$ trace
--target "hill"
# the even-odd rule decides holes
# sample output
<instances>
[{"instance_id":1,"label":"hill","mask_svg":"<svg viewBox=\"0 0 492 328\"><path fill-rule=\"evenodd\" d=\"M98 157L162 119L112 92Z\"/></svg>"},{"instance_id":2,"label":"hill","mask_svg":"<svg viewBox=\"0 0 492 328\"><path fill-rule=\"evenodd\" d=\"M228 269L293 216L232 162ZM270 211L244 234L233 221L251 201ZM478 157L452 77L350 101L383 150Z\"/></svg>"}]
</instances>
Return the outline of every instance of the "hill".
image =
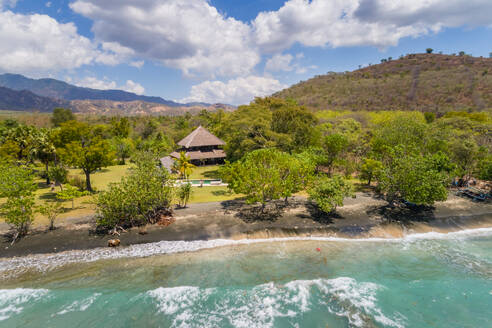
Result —
<instances>
[{"instance_id":1,"label":"hill","mask_svg":"<svg viewBox=\"0 0 492 328\"><path fill-rule=\"evenodd\" d=\"M49 78L37 79L33 79L17 74L2 74L0 77L0 86L16 90L28 90L39 96L67 100L101 100L124 101L142 101L161 104L168 106L175 107L185 106L186 105L158 97L152 97L140 95L120 90L101 90L75 86L59 80Z\"/></svg>"},{"instance_id":2,"label":"hill","mask_svg":"<svg viewBox=\"0 0 492 328\"><path fill-rule=\"evenodd\" d=\"M68 101L61 100L44 97L39 96L31 92L26 90L18 91L3 87L0 87L0 109L5 110L14 110L29 111L38 110L44 112L51 112L54 108L59 107L69 107L70 105Z\"/></svg>"},{"instance_id":3,"label":"hill","mask_svg":"<svg viewBox=\"0 0 492 328\"><path fill-rule=\"evenodd\" d=\"M294 85L275 94L276 97L294 99L300 104L315 110L324 110L328 109L339 110L414 110L438 112L444 112L454 110L479 110L492 109L492 58L472 57L467 55L459 56L435 54L411 54L396 60L390 60L377 65L372 65L352 72L338 73L328 73Z\"/></svg>"},{"instance_id":4,"label":"hill","mask_svg":"<svg viewBox=\"0 0 492 328\"><path fill-rule=\"evenodd\" d=\"M70 102L70 106L74 112L91 114L112 115L123 115L127 116L140 115L166 115L171 116L178 115L189 112L192 113L197 113L202 110L213 111L220 109L227 111L231 111L235 109L235 107L221 104L199 104L193 105L189 104L180 106L179 107L141 101L130 101L130 102L102 100L74 100Z\"/></svg>"}]
</instances>

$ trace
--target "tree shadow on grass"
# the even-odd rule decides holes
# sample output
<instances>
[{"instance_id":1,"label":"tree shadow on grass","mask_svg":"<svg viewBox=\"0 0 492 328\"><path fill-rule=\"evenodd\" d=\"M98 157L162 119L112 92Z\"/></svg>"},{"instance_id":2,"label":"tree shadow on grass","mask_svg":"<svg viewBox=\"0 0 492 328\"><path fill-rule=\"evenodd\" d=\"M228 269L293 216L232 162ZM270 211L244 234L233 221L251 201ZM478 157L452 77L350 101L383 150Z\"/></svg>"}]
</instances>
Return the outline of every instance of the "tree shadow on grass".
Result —
<instances>
[{"instance_id":1,"label":"tree shadow on grass","mask_svg":"<svg viewBox=\"0 0 492 328\"><path fill-rule=\"evenodd\" d=\"M326 225L334 223L333 219L342 219L343 217L339 214L337 212L333 212L327 213L320 210L318 206L314 203L309 201L305 204L306 210L307 210L309 214L308 215L304 214L298 214L297 216L304 219L311 219L316 222Z\"/></svg>"},{"instance_id":2,"label":"tree shadow on grass","mask_svg":"<svg viewBox=\"0 0 492 328\"><path fill-rule=\"evenodd\" d=\"M431 206L406 206L402 204L392 206L388 204L383 206L375 206L367 210L366 213L370 216L381 216L387 223L394 222L404 223L413 222L428 222L436 218L434 212L435 207Z\"/></svg>"},{"instance_id":3,"label":"tree shadow on grass","mask_svg":"<svg viewBox=\"0 0 492 328\"><path fill-rule=\"evenodd\" d=\"M220 179L219 171L217 170L207 170L209 171L205 171L201 174L206 178L213 179Z\"/></svg>"},{"instance_id":4,"label":"tree shadow on grass","mask_svg":"<svg viewBox=\"0 0 492 328\"><path fill-rule=\"evenodd\" d=\"M212 193L212 195L217 196L228 196L232 195L232 192L227 190L214 190L210 193Z\"/></svg>"},{"instance_id":5,"label":"tree shadow on grass","mask_svg":"<svg viewBox=\"0 0 492 328\"><path fill-rule=\"evenodd\" d=\"M53 201L57 200L56 195L56 193L52 192L47 192L49 193L45 193L39 196L39 199Z\"/></svg>"}]
</instances>

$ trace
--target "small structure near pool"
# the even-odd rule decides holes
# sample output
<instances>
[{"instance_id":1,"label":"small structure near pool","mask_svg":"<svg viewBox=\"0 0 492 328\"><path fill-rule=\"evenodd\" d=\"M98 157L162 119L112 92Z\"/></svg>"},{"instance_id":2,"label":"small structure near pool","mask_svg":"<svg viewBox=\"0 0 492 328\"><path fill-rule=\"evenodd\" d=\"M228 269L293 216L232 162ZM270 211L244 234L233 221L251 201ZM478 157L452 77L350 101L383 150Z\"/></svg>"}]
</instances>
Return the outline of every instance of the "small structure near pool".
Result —
<instances>
[{"instance_id":1,"label":"small structure near pool","mask_svg":"<svg viewBox=\"0 0 492 328\"><path fill-rule=\"evenodd\" d=\"M225 144L225 142L214 135L202 126L200 126L192 132L177 144L181 147L167 156L161 159L161 165L169 170L171 170L174 160L179 158L181 152L185 152L191 163L197 166L208 165L223 164L226 154L222 148Z\"/></svg>"}]
</instances>

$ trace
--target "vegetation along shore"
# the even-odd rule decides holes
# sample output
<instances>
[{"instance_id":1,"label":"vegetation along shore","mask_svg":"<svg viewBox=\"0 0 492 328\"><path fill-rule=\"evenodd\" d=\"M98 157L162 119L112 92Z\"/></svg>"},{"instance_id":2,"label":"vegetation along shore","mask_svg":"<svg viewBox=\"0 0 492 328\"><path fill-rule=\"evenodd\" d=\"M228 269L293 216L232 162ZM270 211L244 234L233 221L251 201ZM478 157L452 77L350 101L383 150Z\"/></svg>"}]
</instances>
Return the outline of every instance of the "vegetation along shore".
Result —
<instances>
[{"instance_id":1,"label":"vegetation along shore","mask_svg":"<svg viewBox=\"0 0 492 328\"><path fill-rule=\"evenodd\" d=\"M172 117L112 117L75 115L68 109L56 109L48 122L42 121L26 124L20 119L5 118L0 122L1 189L3 218L0 257L106 246L109 239L118 239L120 246L164 240L186 240L228 238L252 238L288 235L332 235L354 237L394 237L413 231L427 231L489 226L492 211L489 203L492 157L490 150L491 117L488 112L449 111L440 113L412 111L313 111L290 100L274 98L258 98L250 104L231 112L218 111Z\"/></svg>"}]
</instances>

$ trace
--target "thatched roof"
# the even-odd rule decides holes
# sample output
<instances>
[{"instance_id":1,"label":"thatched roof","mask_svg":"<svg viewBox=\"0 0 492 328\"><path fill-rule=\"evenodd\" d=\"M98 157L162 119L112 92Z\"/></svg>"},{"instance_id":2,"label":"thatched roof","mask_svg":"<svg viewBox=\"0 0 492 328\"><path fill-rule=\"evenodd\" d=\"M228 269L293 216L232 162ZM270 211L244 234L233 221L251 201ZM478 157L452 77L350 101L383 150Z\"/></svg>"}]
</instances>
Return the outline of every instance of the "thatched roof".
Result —
<instances>
[{"instance_id":1,"label":"thatched roof","mask_svg":"<svg viewBox=\"0 0 492 328\"><path fill-rule=\"evenodd\" d=\"M172 167L174 163L174 159L170 156L166 156L160 159L160 160L162 167L166 168L170 173L172 168Z\"/></svg>"},{"instance_id":2,"label":"thatched roof","mask_svg":"<svg viewBox=\"0 0 492 328\"><path fill-rule=\"evenodd\" d=\"M215 149L211 151L192 151L186 152L186 156L191 160L213 159L224 158L226 157L224 150L220 149ZM173 152L169 155L173 158L179 158L180 154L177 152Z\"/></svg>"},{"instance_id":3,"label":"thatched roof","mask_svg":"<svg viewBox=\"0 0 492 328\"><path fill-rule=\"evenodd\" d=\"M178 145L186 148L206 146L218 146L223 145L226 143L215 136L206 129L200 126L182 140L178 142Z\"/></svg>"}]
</instances>

